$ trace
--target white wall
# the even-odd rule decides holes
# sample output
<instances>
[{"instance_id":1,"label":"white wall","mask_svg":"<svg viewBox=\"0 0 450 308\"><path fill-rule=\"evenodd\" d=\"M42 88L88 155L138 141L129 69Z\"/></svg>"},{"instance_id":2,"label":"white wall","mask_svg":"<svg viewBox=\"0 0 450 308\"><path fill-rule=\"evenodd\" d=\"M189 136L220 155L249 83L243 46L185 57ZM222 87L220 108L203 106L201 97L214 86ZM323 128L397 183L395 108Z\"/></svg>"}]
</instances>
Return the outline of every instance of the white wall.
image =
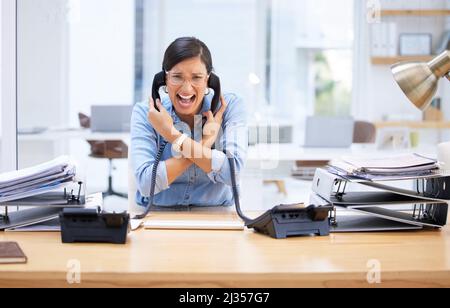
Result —
<instances>
[{"instance_id":1,"label":"white wall","mask_svg":"<svg viewBox=\"0 0 450 308\"><path fill-rule=\"evenodd\" d=\"M17 40L18 82L17 86L18 94L18 128L26 128L40 126L59 126L64 124L67 118L67 25L66 18L67 0L48 0L44 1L26 0L17 1L18 18Z\"/></svg>"},{"instance_id":2,"label":"white wall","mask_svg":"<svg viewBox=\"0 0 450 308\"><path fill-rule=\"evenodd\" d=\"M74 16L80 18L74 18L69 25L69 65L68 69L69 79L69 89L68 94L70 121L70 126L78 126L77 112L90 113L90 105L95 104L133 104L134 95L134 0L79 0L78 7L74 8Z\"/></svg>"}]
</instances>

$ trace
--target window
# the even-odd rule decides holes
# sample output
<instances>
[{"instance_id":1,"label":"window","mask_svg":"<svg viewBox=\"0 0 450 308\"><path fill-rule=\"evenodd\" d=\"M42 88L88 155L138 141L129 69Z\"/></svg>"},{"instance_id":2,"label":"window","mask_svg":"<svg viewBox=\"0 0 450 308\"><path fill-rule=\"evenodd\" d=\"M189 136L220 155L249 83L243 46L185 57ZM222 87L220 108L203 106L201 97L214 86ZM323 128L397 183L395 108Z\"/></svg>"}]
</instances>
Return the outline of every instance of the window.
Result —
<instances>
[{"instance_id":1,"label":"window","mask_svg":"<svg viewBox=\"0 0 450 308\"><path fill-rule=\"evenodd\" d=\"M295 122L302 115L323 114L334 115L350 113L352 85L353 31L353 0L334 1L330 0L306 0L300 1L290 0L288 1L272 1L272 20L271 24L272 46L272 54L270 62L271 80L270 87L272 104L285 111L284 117L291 117Z\"/></svg>"},{"instance_id":2,"label":"window","mask_svg":"<svg viewBox=\"0 0 450 308\"><path fill-rule=\"evenodd\" d=\"M314 62L315 104L315 115L350 115L352 83L352 52L349 50L337 50L329 49L321 51L315 53Z\"/></svg>"}]
</instances>

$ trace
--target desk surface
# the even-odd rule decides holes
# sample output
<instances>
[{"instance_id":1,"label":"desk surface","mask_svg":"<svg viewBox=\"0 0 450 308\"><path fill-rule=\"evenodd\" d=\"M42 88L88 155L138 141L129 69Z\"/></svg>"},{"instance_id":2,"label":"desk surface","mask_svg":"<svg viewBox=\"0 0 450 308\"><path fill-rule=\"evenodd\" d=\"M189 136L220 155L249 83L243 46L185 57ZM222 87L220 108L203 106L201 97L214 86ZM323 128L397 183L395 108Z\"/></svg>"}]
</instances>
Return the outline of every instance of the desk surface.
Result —
<instances>
[{"instance_id":1,"label":"desk surface","mask_svg":"<svg viewBox=\"0 0 450 308\"><path fill-rule=\"evenodd\" d=\"M410 287L423 286L450 286L450 228L446 227L440 231L418 231L410 232L333 234L328 237L301 237L277 240L249 231L178 231L141 230L131 233L127 245L91 244L61 244L59 233L24 234L0 233L0 241L17 241L30 259L27 265L0 265L0 287L31 286L70 286L66 281L69 260L77 260L81 263L81 287L98 286L112 287L127 286L160 287L298 287L307 286L334 287L369 286L367 279L368 272L378 261L381 268L381 287L404 286ZM151 217L158 219L215 219L222 218L235 219L233 213L154 213Z\"/></svg>"}]
</instances>

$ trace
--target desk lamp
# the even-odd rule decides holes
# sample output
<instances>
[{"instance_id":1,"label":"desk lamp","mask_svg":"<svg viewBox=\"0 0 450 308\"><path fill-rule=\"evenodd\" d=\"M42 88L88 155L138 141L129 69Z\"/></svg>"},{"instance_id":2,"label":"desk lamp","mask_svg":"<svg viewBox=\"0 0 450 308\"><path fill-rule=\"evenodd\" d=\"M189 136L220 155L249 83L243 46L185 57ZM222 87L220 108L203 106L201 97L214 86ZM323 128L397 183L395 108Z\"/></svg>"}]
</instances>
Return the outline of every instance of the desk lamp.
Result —
<instances>
[{"instance_id":1,"label":"desk lamp","mask_svg":"<svg viewBox=\"0 0 450 308\"><path fill-rule=\"evenodd\" d=\"M446 50L446 51L437 56L429 62L404 62L393 65L391 69L395 80L411 102L419 109L424 110L429 106L437 90L439 79L445 77L450 80L450 51Z\"/></svg>"},{"instance_id":2,"label":"desk lamp","mask_svg":"<svg viewBox=\"0 0 450 308\"><path fill-rule=\"evenodd\" d=\"M413 62L399 63L392 66L392 72L397 83L408 98L415 106L423 111L428 107L437 91L438 83L441 78L446 77L450 82L450 51L446 50L429 62ZM450 171L450 142L446 142L438 145L438 160L442 169ZM450 198L450 192L448 188L450 185L450 176L442 179L437 179L436 182L438 189L440 198Z\"/></svg>"}]
</instances>

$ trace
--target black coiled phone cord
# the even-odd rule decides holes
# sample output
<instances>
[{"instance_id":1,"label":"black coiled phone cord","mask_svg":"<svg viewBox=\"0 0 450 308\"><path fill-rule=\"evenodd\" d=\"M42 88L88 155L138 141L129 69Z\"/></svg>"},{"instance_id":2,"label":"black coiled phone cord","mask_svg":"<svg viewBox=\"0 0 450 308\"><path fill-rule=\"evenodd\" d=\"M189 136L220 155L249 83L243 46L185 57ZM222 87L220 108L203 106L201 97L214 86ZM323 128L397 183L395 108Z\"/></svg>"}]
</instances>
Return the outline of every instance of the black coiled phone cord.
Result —
<instances>
[{"instance_id":1,"label":"black coiled phone cord","mask_svg":"<svg viewBox=\"0 0 450 308\"><path fill-rule=\"evenodd\" d=\"M136 215L133 219L143 219L146 217L153 206L153 202L156 183L156 179L158 167L160 162L162 158L163 153L168 142L164 140L163 140L159 149L157 156L153 165L151 181L150 192L149 202L144 213L140 215Z\"/></svg>"}]
</instances>

